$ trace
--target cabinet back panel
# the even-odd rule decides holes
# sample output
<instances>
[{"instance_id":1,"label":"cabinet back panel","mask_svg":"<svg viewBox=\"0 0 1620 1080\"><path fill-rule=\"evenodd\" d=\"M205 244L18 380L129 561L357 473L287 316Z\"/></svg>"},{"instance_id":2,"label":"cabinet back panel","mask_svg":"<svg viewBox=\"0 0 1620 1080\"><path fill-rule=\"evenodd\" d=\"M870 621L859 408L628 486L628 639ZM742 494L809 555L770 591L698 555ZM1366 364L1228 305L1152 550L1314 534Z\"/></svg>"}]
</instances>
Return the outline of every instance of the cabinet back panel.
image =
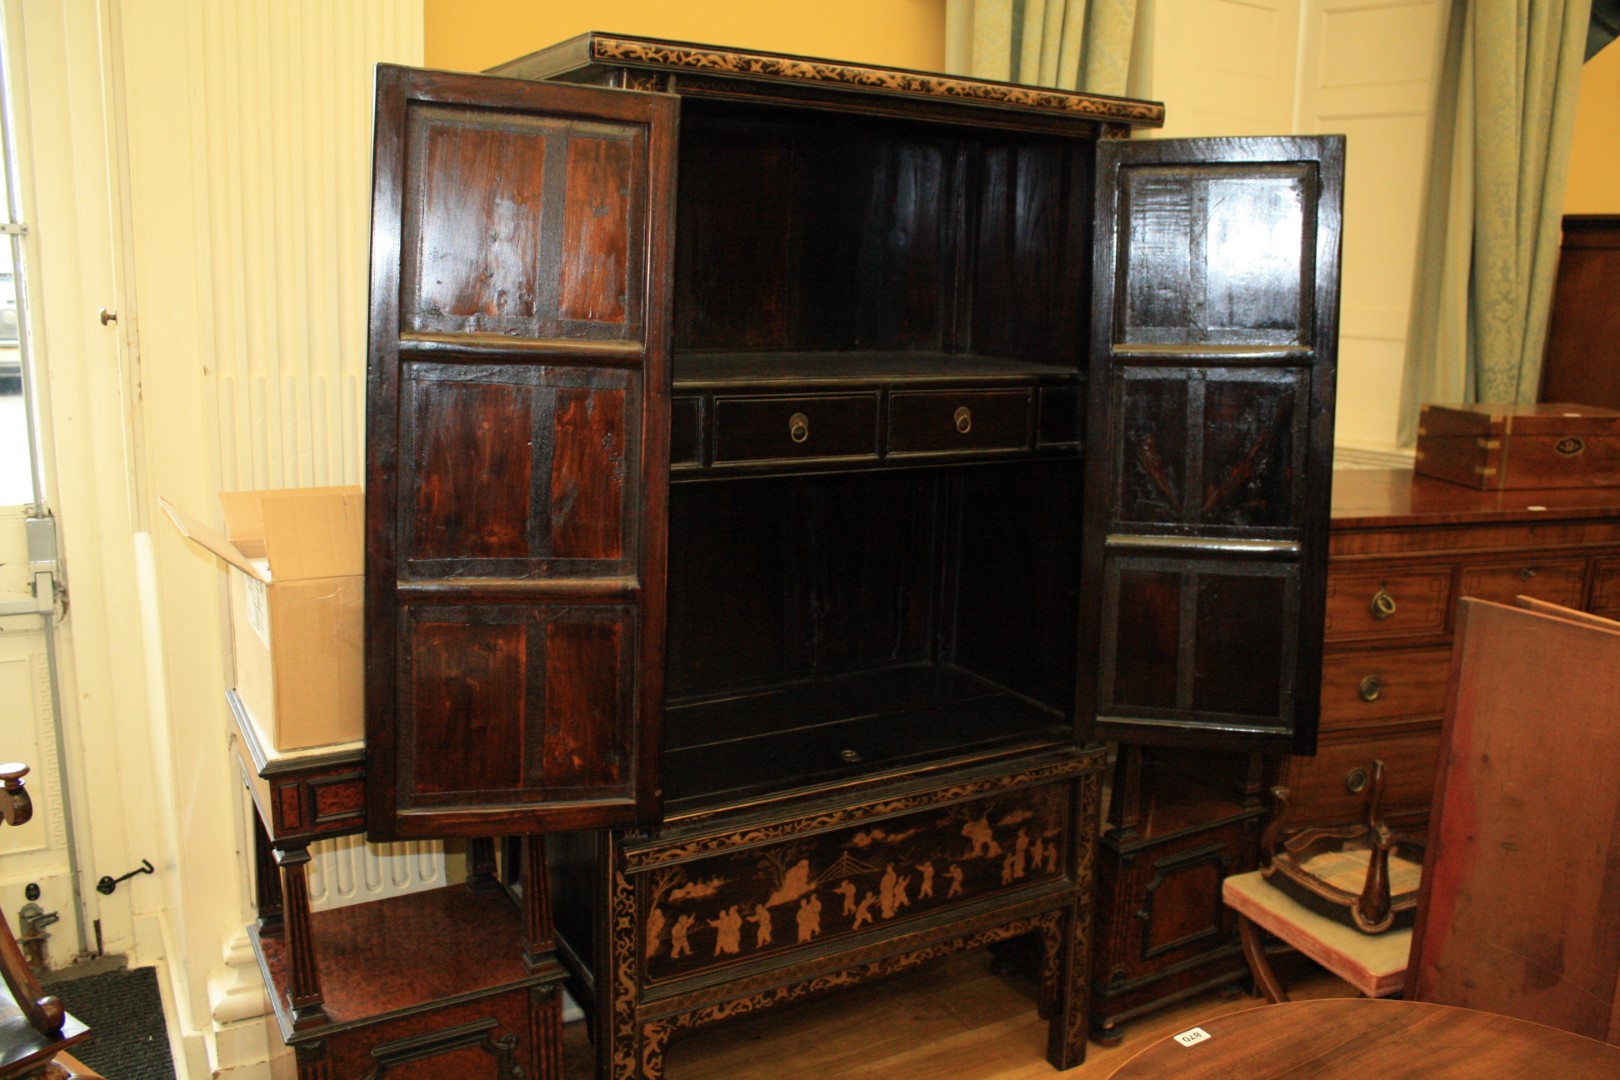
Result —
<instances>
[{"instance_id":1,"label":"cabinet back panel","mask_svg":"<svg viewBox=\"0 0 1620 1080\"><path fill-rule=\"evenodd\" d=\"M953 633L956 663L981 677L1065 714L1072 708L1078 612L1080 460L1071 459L963 470L959 554Z\"/></svg>"},{"instance_id":2,"label":"cabinet back panel","mask_svg":"<svg viewBox=\"0 0 1620 1080\"><path fill-rule=\"evenodd\" d=\"M796 679L837 676L851 671L928 660L932 646L929 630L937 603L936 481L916 474L786 478L678 486L672 489L667 690L671 699L755 690Z\"/></svg>"},{"instance_id":3,"label":"cabinet back panel","mask_svg":"<svg viewBox=\"0 0 1620 1080\"><path fill-rule=\"evenodd\" d=\"M674 340L677 351L763 349L969 351L1077 364L1090 302L1084 285L1089 247L1090 139L1040 138L1012 145L994 135L950 131L933 125L804 112L789 119L732 104L686 101L684 107L677 222L677 262Z\"/></svg>"}]
</instances>

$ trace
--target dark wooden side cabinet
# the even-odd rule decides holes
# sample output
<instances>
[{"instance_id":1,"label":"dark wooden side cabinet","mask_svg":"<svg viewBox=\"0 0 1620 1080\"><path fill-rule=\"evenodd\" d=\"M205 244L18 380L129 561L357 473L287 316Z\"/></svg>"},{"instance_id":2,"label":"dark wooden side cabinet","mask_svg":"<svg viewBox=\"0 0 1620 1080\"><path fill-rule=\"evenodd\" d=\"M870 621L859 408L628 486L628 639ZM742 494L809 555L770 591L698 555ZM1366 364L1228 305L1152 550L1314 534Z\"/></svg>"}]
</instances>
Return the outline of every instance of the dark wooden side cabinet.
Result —
<instances>
[{"instance_id":1,"label":"dark wooden side cabinet","mask_svg":"<svg viewBox=\"0 0 1620 1080\"><path fill-rule=\"evenodd\" d=\"M890 973L956 948L1034 936L1055 1067L1082 1059L1087 1029L1103 740L1244 754L1311 751L1315 737L1332 412L1343 144L1339 137L1133 142L1128 130L1162 122L1158 104L593 33L476 77L385 67L378 74L367 439L367 829L375 838L548 833L560 952L591 1018L601 1076L659 1076L669 1040L692 1028Z\"/></svg>"},{"instance_id":2,"label":"dark wooden side cabinet","mask_svg":"<svg viewBox=\"0 0 1620 1080\"><path fill-rule=\"evenodd\" d=\"M493 880L491 860L473 859L469 882L313 913L305 878L312 843L362 831L365 748L357 743L286 753L273 750L233 691L227 696L235 723L233 750L254 806L255 880L259 918L248 931L282 1039L294 1051L297 1080L397 1077L403 1080L437 1080L444 1077L493 1080L561 1075L561 970L550 948L549 906L544 891L527 891L520 906Z\"/></svg>"}]
</instances>

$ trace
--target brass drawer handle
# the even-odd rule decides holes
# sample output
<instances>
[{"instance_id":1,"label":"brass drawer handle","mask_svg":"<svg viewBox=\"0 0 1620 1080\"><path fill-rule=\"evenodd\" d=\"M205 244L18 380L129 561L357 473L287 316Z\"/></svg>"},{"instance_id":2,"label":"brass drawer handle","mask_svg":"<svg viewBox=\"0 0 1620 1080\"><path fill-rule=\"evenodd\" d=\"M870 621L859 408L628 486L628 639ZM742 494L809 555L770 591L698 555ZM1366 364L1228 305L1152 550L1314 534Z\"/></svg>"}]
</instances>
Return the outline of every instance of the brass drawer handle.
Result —
<instances>
[{"instance_id":1,"label":"brass drawer handle","mask_svg":"<svg viewBox=\"0 0 1620 1080\"><path fill-rule=\"evenodd\" d=\"M807 441L809 437L809 418L802 412L795 412L789 419L789 432L791 440L795 443L801 444Z\"/></svg>"},{"instance_id":2,"label":"brass drawer handle","mask_svg":"<svg viewBox=\"0 0 1620 1080\"><path fill-rule=\"evenodd\" d=\"M1394 615L1397 610L1396 598L1382 586L1372 598L1370 606L1372 617L1376 620L1386 619Z\"/></svg>"},{"instance_id":3,"label":"brass drawer handle","mask_svg":"<svg viewBox=\"0 0 1620 1080\"><path fill-rule=\"evenodd\" d=\"M964 435L970 432L972 425L972 415L970 409L965 406L961 406L956 409L953 418L957 432Z\"/></svg>"},{"instance_id":4,"label":"brass drawer handle","mask_svg":"<svg viewBox=\"0 0 1620 1080\"><path fill-rule=\"evenodd\" d=\"M1372 702L1378 699L1382 690L1382 681L1380 676L1373 674L1363 678L1358 687L1358 695L1363 701Z\"/></svg>"},{"instance_id":5,"label":"brass drawer handle","mask_svg":"<svg viewBox=\"0 0 1620 1080\"><path fill-rule=\"evenodd\" d=\"M1535 577L1539 574L1539 569L1531 566L1526 566L1521 569L1519 575L1520 580L1527 581Z\"/></svg>"},{"instance_id":6,"label":"brass drawer handle","mask_svg":"<svg viewBox=\"0 0 1620 1080\"><path fill-rule=\"evenodd\" d=\"M1352 794L1360 794L1365 788L1369 778L1367 771L1359 767L1350 770L1346 775L1345 784L1348 792Z\"/></svg>"}]
</instances>

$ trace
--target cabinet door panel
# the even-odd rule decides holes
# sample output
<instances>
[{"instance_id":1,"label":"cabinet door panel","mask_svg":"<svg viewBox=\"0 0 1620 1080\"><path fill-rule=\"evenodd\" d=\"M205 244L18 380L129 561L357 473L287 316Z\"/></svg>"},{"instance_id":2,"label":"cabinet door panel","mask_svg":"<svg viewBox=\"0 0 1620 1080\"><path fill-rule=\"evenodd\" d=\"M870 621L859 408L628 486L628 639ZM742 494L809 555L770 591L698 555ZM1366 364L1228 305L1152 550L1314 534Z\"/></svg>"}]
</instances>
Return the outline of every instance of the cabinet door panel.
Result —
<instances>
[{"instance_id":1,"label":"cabinet door panel","mask_svg":"<svg viewBox=\"0 0 1620 1080\"><path fill-rule=\"evenodd\" d=\"M1097 222L1083 588L1087 595L1078 714L1101 738L1305 754L1314 745L1321 652L1330 475L1343 141L1323 138L1103 142L1098 149Z\"/></svg>"},{"instance_id":2,"label":"cabinet door panel","mask_svg":"<svg viewBox=\"0 0 1620 1080\"><path fill-rule=\"evenodd\" d=\"M654 820L659 810L656 747L660 738L668 454L668 228L676 109L666 97L385 68L378 75L367 435L367 827L375 837L518 834Z\"/></svg>"}]
</instances>

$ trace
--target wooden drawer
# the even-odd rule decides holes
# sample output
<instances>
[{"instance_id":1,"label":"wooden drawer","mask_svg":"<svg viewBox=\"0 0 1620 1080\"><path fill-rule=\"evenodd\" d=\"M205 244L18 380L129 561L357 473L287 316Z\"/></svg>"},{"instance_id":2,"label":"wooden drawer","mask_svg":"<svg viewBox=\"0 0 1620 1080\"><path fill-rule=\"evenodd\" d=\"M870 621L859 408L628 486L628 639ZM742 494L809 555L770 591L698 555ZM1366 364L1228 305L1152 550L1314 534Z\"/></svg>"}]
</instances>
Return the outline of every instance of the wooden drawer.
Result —
<instances>
[{"instance_id":1,"label":"wooden drawer","mask_svg":"<svg viewBox=\"0 0 1620 1080\"><path fill-rule=\"evenodd\" d=\"M1325 734L1413 719L1438 719L1444 713L1451 655L1449 645L1416 649L1357 650L1331 653L1324 658L1321 709L1321 731Z\"/></svg>"},{"instance_id":2,"label":"wooden drawer","mask_svg":"<svg viewBox=\"0 0 1620 1080\"><path fill-rule=\"evenodd\" d=\"M715 464L782 460L876 458L877 443L877 393L805 395L759 397L715 398Z\"/></svg>"},{"instance_id":3,"label":"wooden drawer","mask_svg":"<svg viewBox=\"0 0 1620 1080\"><path fill-rule=\"evenodd\" d=\"M1284 773L1284 782L1291 792L1291 822L1344 823L1362 820L1375 759L1385 762L1384 817L1398 827L1426 817L1432 798L1440 744L1440 728L1436 725L1424 729L1320 742L1315 757L1292 757Z\"/></svg>"},{"instance_id":4,"label":"wooden drawer","mask_svg":"<svg viewBox=\"0 0 1620 1080\"><path fill-rule=\"evenodd\" d=\"M1605 558L1597 561L1594 567L1591 597L1589 608L1592 612L1611 618L1620 617L1620 558Z\"/></svg>"},{"instance_id":5,"label":"wooden drawer","mask_svg":"<svg viewBox=\"0 0 1620 1080\"><path fill-rule=\"evenodd\" d=\"M890 395L888 452L892 456L1018 450L1028 446L1032 396L1028 389L987 391L898 391Z\"/></svg>"},{"instance_id":6,"label":"wooden drawer","mask_svg":"<svg viewBox=\"0 0 1620 1080\"><path fill-rule=\"evenodd\" d=\"M1586 561L1582 559L1540 560L1528 554L1520 561L1465 567L1462 572L1458 595L1511 604L1515 596L1525 595L1565 606L1579 608L1583 600Z\"/></svg>"},{"instance_id":7,"label":"wooden drawer","mask_svg":"<svg viewBox=\"0 0 1620 1080\"><path fill-rule=\"evenodd\" d=\"M1329 641L1363 638L1391 638L1441 634L1446 633L1452 570L1448 567L1345 571L1330 567L1327 583L1325 638Z\"/></svg>"}]
</instances>

